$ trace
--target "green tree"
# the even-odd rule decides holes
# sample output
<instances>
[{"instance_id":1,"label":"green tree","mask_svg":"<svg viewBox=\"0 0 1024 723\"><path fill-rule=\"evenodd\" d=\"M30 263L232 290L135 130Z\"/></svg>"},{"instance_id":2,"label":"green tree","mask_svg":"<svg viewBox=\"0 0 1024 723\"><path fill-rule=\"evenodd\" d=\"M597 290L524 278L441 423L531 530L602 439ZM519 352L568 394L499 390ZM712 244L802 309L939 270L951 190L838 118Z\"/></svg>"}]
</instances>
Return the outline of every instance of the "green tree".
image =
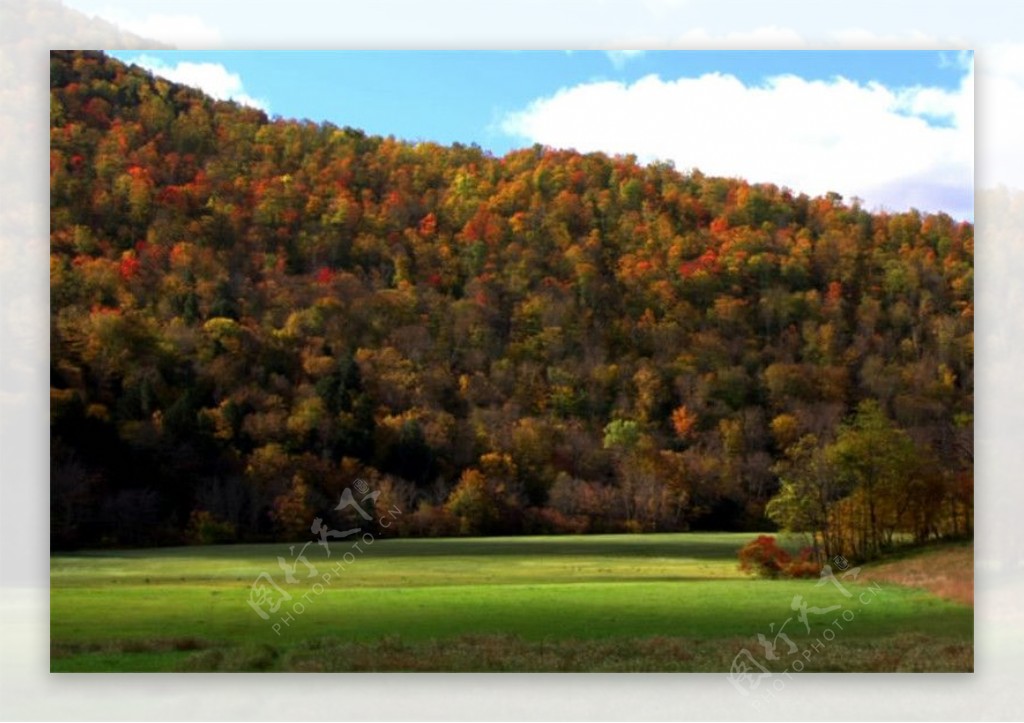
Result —
<instances>
[{"instance_id":1,"label":"green tree","mask_svg":"<svg viewBox=\"0 0 1024 723\"><path fill-rule=\"evenodd\" d=\"M778 462L772 470L780 477L780 489L765 508L766 515L786 531L807 533L811 535L813 548L819 560L828 559L842 551L842 541L830 524L831 506L848 491L837 478L837 473L825 449L815 435L805 435L786 449L784 459Z\"/></svg>"},{"instance_id":2,"label":"green tree","mask_svg":"<svg viewBox=\"0 0 1024 723\"><path fill-rule=\"evenodd\" d=\"M922 474L922 463L914 442L904 430L897 428L885 414L879 403L873 400L866 400L860 403L853 418L841 427L835 443L828 448L828 457L839 479L853 491L859 493L859 519L855 525L857 536L856 546L863 555L871 557L892 544L895 533L906 525L905 515L908 511L911 498L908 492Z\"/></svg>"}]
</instances>

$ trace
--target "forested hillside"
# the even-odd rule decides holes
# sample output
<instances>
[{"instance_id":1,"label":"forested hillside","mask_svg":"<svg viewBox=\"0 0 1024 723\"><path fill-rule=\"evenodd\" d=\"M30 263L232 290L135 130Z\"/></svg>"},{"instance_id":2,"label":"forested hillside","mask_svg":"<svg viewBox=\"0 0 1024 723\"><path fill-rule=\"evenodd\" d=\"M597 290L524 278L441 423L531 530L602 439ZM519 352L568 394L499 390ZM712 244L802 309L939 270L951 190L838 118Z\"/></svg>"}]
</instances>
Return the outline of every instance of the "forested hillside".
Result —
<instances>
[{"instance_id":1,"label":"forested hillside","mask_svg":"<svg viewBox=\"0 0 1024 723\"><path fill-rule=\"evenodd\" d=\"M51 59L51 515L54 546L302 539L316 515L333 524L339 494L358 477L382 493L376 504L404 510L389 534L418 535L724 529L816 529L838 549L871 552L905 531L921 539L970 530L973 481L973 226L941 214L871 213L835 194L819 197L617 157L534 146L497 158L473 146L404 142L326 123L278 119L157 78L97 53L53 52Z\"/></svg>"}]
</instances>

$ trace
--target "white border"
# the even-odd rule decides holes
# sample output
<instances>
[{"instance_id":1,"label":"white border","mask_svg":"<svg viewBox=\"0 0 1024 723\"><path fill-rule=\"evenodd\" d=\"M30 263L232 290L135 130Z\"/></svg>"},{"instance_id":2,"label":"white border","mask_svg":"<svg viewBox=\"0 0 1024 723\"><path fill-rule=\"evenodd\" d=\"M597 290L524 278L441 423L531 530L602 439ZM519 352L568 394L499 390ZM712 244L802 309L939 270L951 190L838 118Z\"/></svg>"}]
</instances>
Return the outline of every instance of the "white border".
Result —
<instances>
[{"instance_id":1,"label":"white border","mask_svg":"<svg viewBox=\"0 0 1024 723\"><path fill-rule=\"evenodd\" d=\"M1008 139L987 134L985 120L1008 110L978 72L977 341L977 597L976 671L974 675L803 675L771 707L758 713L718 675L111 675L64 676L48 675L48 398L48 255L47 104L48 50L52 47L112 47L109 34L58 17L60 8L45 0L4 0L0 134L0 552L0 714L5 719L155 720L390 719L510 720L838 719L1013 719L1024 714L1019 698L1024 627L1018 605L1023 591L1019 515L1024 506L1022 411L1024 407L1020 280L1024 274L1024 190L992 190L1008 180L986 175L997 163ZM1022 42L1019 6L996 2L824 3L814 0L771 3L694 0L472 2L463 0L351 3L308 0L199 3L107 2L139 17L154 13L185 13L216 29L226 47L663 47L686 38L688 47L974 47L979 71L996 59L988 50L999 44ZM187 34L173 39L182 48L196 43ZM18 5L37 18L27 26Z\"/></svg>"}]
</instances>

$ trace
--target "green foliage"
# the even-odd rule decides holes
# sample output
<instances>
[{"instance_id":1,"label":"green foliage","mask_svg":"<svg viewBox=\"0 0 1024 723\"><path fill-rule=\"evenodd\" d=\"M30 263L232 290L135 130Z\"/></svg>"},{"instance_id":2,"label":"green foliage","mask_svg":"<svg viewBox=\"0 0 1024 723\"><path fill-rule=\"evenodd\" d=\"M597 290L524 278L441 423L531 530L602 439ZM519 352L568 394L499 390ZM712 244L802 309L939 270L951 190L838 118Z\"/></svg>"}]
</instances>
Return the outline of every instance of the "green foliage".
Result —
<instances>
[{"instance_id":1,"label":"green foliage","mask_svg":"<svg viewBox=\"0 0 1024 723\"><path fill-rule=\"evenodd\" d=\"M816 547L820 544L822 557L826 559L841 551L841 545L829 523L830 506L850 491L841 483L827 453L814 435L806 435L786 448L784 457L773 468L780 478L780 489L766 506L766 515L783 529L792 532L811 533Z\"/></svg>"},{"instance_id":2,"label":"green foliage","mask_svg":"<svg viewBox=\"0 0 1024 723\"><path fill-rule=\"evenodd\" d=\"M782 479L779 491L766 506L766 514L787 531L811 533L824 559L839 553L860 559L871 558L894 545L900 534L912 534L919 543L933 536L958 534L957 477L940 472L905 431L895 426L875 400L864 400L848 420L841 425L833 443L823 445L810 434L787 447L784 459L774 467Z\"/></svg>"},{"instance_id":3,"label":"green foliage","mask_svg":"<svg viewBox=\"0 0 1024 723\"><path fill-rule=\"evenodd\" d=\"M603 445L605 449L616 449L628 452L633 450L640 441L640 430L637 421L617 419L605 426Z\"/></svg>"}]
</instances>

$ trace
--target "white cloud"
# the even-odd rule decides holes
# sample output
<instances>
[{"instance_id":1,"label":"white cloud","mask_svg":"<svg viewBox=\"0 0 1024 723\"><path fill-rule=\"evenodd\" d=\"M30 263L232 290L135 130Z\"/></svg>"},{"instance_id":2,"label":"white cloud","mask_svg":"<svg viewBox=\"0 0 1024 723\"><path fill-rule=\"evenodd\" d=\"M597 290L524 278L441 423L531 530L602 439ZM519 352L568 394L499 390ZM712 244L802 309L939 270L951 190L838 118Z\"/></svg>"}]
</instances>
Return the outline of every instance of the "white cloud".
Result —
<instances>
[{"instance_id":1,"label":"white cloud","mask_svg":"<svg viewBox=\"0 0 1024 723\"><path fill-rule=\"evenodd\" d=\"M748 49L752 47L761 48L785 48L804 47L806 43L802 36L793 29L771 25L758 27L750 30L728 32L717 36L701 27L691 29L676 38L672 46L683 48L725 48Z\"/></svg>"},{"instance_id":2,"label":"white cloud","mask_svg":"<svg viewBox=\"0 0 1024 723\"><path fill-rule=\"evenodd\" d=\"M140 17L133 11L127 11L123 8L115 8L108 5L98 10L99 15L122 28L142 37L171 44L177 47L196 48L206 48L216 46L223 42L222 34L199 15L188 15L169 12L165 13L157 12Z\"/></svg>"},{"instance_id":3,"label":"white cloud","mask_svg":"<svg viewBox=\"0 0 1024 723\"><path fill-rule=\"evenodd\" d=\"M972 52L968 50L960 49L951 54L944 52L939 54L939 59L940 67L945 68L958 68L964 70L969 69L973 63L973 56Z\"/></svg>"},{"instance_id":4,"label":"white cloud","mask_svg":"<svg viewBox=\"0 0 1024 723\"><path fill-rule=\"evenodd\" d=\"M231 72L224 66L217 63L181 61L172 66L157 58L145 55L141 55L128 61L171 81L198 88L214 98L221 100L231 100L267 111L270 107L266 100L253 98L246 93L240 75Z\"/></svg>"},{"instance_id":5,"label":"white cloud","mask_svg":"<svg viewBox=\"0 0 1024 723\"><path fill-rule=\"evenodd\" d=\"M861 49L926 49L947 48L954 49L965 45L961 39L945 36L941 38L916 30L893 33L879 33L861 28L853 27L827 33L824 37L840 47L855 47Z\"/></svg>"},{"instance_id":6,"label":"white cloud","mask_svg":"<svg viewBox=\"0 0 1024 723\"><path fill-rule=\"evenodd\" d=\"M1024 189L1024 136L1020 133L1024 125L1024 44L998 44L977 52L978 73L981 77L983 90L979 97L978 133L977 138L979 155L984 161L978 168L979 183L987 188L1002 184L1017 189Z\"/></svg>"},{"instance_id":7,"label":"white cloud","mask_svg":"<svg viewBox=\"0 0 1024 723\"><path fill-rule=\"evenodd\" d=\"M614 67L617 69L621 69L630 61L643 56L645 52L644 50L631 49L633 50L621 49L623 50L607 50L606 54Z\"/></svg>"},{"instance_id":8,"label":"white cloud","mask_svg":"<svg viewBox=\"0 0 1024 723\"><path fill-rule=\"evenodd\" d=\"M746 85L733 75L713 74L667 81L651 74L630 85L614 82L594 82L563 89L504 117L501 129L527 141L588 152L633 153L643 160L668 159L681 169L698 168L709 175L738 176L754 182L771 182L814 195L831 191L864 199L867 208L942 210L959 217L973 216L973 68L966 69L961 86L955 90L927 87L891 89L876 82L864 85L842 78L814 82L792 75L774 76L760 85Z\"/></svg>"},{"instance_id":9,"label":"white cloud","mask_svg":"<svg viewBox=\"0 0 1024 723\"><path fill-rule=\"evenodd\" d=\"M167 12L156 11L143 15L139 15L137 3L117 4L117 0L106 2L100 7L94 7L92 3L85 0L73 0L66 3L76 7L83 12L92 13L125 30L148 40L157 40L177 47L194 48L208 48L217 46L224 40L220 32L199 14L180 14L169 7Z\"/></svg>"}]
</instances>

